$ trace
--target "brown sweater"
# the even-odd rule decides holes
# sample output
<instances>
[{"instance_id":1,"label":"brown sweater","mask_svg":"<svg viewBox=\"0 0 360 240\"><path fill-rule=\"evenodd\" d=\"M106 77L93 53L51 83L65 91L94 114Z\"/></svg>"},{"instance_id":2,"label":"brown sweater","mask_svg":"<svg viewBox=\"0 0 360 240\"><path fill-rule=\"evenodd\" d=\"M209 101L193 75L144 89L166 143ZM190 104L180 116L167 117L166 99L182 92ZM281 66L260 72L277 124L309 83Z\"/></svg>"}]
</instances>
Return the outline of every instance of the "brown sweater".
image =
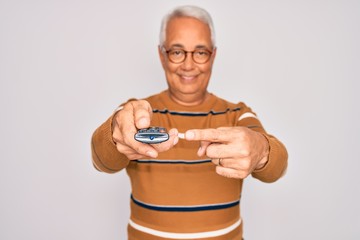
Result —
<instances>
[{"instance_id":1,"label":"brown sweater","mask_svg":"<svg viewBox=\"0 0 360 240\"><path fill-rule=\"evenodd\" d=\"M128 239L212 239L225 240L242 238L242 227L239 207L243 180L225 178L215 173L215 166L210 159L197 157L197 151L200 143L182 140L173 148L166 152L160 153L157 159L142 159L130 161L122 154L118 152L112 139L111 126L112 116L95 131L92 138L92 151L93 163L98 170L109 173L114 173L125 168L130 178L132 187L131 204L131 215L128 230ZM262 132L269 142L270 148L269 162L262 168L253 172L252 176L264 182L274 182L284 174L287 166L287 153L284 145L271 135L267 134L255 114L243 103L234 104L219 98L211 94L210 99L201 105L189 107L180 105L172 100L165 91L145 99L149 102L153 109L152 126L160 126L168 129L177 128L180 133L190 129L217 128L223 126L245 126L255 131Z\"/></svg>"}]
</instances>

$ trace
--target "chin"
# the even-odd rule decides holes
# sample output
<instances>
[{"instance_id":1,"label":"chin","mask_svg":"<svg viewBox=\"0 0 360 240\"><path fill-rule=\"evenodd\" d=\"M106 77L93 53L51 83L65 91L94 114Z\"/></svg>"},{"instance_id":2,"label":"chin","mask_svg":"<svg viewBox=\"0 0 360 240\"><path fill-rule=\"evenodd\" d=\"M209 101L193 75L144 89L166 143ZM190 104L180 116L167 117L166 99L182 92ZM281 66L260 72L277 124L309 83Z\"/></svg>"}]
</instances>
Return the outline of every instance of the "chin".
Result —
<instances>
[{"instance_id":1,"label":"chin","mask_svg":"<svg viewBox=\"0 0 360 240\"><path fill-rule=\"evenodd\" d=\"M197 94L201 92L203 92L200 88L196 88L187 86L182 86L179 88L179 92L183 93L184 94Z\"/></svg>"}]
</instances>

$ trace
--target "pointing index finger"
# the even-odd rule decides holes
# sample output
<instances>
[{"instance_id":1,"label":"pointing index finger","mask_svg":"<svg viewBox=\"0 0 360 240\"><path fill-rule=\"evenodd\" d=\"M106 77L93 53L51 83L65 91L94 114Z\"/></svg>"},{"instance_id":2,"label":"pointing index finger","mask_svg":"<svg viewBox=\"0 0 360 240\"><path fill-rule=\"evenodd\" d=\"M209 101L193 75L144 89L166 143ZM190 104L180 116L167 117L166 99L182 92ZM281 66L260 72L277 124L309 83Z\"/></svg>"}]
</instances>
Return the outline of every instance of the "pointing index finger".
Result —
<instances>
[{"instance_id":1,"label":"pointing index finger","mask_svg":"<svg viewBox=\"0 0 360 240\"><path fill-rule=\"evenodd\" d=\"M223 142L227 141L226 134L224 134L224 132L218 129L192 129L185 132L185 139L191 141L200 141L219 142Z\"/></svg>"}]
</instances>

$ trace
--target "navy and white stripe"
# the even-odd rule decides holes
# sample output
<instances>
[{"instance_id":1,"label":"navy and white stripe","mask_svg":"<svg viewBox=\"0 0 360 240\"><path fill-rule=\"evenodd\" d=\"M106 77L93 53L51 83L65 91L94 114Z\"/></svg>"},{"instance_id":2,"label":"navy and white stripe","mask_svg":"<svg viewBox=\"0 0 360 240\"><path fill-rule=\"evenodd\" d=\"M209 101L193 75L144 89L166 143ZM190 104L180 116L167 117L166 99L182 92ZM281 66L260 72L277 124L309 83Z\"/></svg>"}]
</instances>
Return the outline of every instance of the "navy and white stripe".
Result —
<instances>
[{"instance_id":1,"label":"navy and white stripe","mask_svg":"<svg viewBox=\"0 0 360 240\"><path fill-rule=\"evenodd\" d=\"M258 119L256 115L254 113L248 112L246 112L242 114L238 119L238 121L241 121L242 119L249 118L253 118Z\"/></svg>"},{"instance_id":2,"label":"navy and white stripe","mask_svg":"<svg viewBox=\"0 0 360 240\"><path fill-rule=\"evenodd\" d=\"M131 194L131 200L136 204L141 207L152 210L160 211L173 212L192 212L196 211L215 210L224 209L232 207L239 205L240 201L240 199L230 202L221 203L215 204L195 205L188 206L160 205L149 204L136 199Z\"/></svg>"},{"instance_id":3,"label":"navy and white stripe","mask_svg":"<svg viewBox=\"0 0 360 240\"><path fill-rule=\"evenodd\" d=\"M231 109L229 108L228 108L223 111L217 111L211 110L208 112L186 112L174 111L166 109L166 108L162 110L157 109L153 109L153 113L167 114L174 115L192 117L204 116L213 115L218 115L225 114L228 112L232 112L239 111L242 109L239 107ZM253 113L249 112L244 112L238 119L238 121L240 121L247 118L253 118L257 120L258 120L257 116ZM261 126L259 125L249 125L248 128L261 128Z\"/></svg>"},{"instance_id":4,"label":"navy and white stripe","mask_svg":"<svg viewBox=\"0 0 360 240\"><path fill-rule=\"evenodd\" d=\"M139 231L144 232L148 234L168 239L192 239L190 240L198 239L211 238L221 236L229 233L234 230L241 225L241 219L238 220L234 223L224 228L215 230L213 231L202 232L188 233L180 233L160 231L158 230L143 226L137 223L130 219L129 221L129 225Z\"/></svg>"},{"instance_id":5,"label":"navy and white stripe","mask_svg":"<svg viewBox=\"0 0 360 240\"><path fill-rule=\"evenodd\" d=\"M188 164L192 165L197 164L211 163L211 160L208 159L204 160L162 160L144 159L140 159L132 161L141 164L154 164L152 163L159 164Z\"/></svg>"},{"instance_id":6,"label":"navy and white stripe","mask_svg":"<svg viewBox=\"0 0 360 240\"><path fill-rule=\"evenodd\" d=\"M223 111L217 111L211 110L208 112L186 112L174 111L166 109L166 108L162 110L157 109L153 109L153 113L168 114L172 115L189 116L202 116L215 115L219 115L224 114L228 112L240 111L242 109L239 107L231 109L229 108L228 108Z\"/></svg>"}]
</instances>

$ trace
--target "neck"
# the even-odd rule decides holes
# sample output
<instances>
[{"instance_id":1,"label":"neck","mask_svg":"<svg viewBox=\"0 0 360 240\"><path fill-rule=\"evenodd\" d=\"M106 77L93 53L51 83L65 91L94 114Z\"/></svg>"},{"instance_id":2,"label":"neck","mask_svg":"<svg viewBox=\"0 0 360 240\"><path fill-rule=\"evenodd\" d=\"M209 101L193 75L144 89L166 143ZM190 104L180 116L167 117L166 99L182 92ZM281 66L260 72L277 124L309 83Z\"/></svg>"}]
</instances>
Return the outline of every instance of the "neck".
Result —
<instances>
[{"instance_id":1,"label":"neck","mask_svg":"<svg viewBox=\"0 0 360 240\"><path fill-rule=\"evenodd\" d=\"M176 94L172 93L169 89L168 93L171 99L177 103L184 106L196 106L201 104L207 100L210 95L209 92L206 91L202 93L190 94L181 94L183 93Z\"/></svg>"}]
</instances>

